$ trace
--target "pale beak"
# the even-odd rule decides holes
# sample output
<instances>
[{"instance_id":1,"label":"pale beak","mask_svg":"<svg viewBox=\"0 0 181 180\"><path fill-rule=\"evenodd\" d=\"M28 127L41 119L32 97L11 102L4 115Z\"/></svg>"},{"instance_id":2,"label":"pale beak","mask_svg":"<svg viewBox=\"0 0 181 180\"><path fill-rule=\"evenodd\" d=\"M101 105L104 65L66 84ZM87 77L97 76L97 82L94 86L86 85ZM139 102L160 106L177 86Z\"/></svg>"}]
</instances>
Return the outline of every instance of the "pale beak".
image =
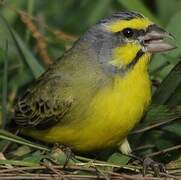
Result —
<instances>
[{"instance_id":1,"label":"pale beak","mask_svg":"<svg viewBox=\"0 0 181 180\"><path fill-rule=\"evenodd\" d=\"M156 53L168 51L176 48L176 46L167 41L171 39L173 40L175 38L171 34L167 32L163 29L155 25L150 25L147 30L145 35L142 38L142 43L145 48L146 51L152 53Z\"/></svg>"}]
</instances>

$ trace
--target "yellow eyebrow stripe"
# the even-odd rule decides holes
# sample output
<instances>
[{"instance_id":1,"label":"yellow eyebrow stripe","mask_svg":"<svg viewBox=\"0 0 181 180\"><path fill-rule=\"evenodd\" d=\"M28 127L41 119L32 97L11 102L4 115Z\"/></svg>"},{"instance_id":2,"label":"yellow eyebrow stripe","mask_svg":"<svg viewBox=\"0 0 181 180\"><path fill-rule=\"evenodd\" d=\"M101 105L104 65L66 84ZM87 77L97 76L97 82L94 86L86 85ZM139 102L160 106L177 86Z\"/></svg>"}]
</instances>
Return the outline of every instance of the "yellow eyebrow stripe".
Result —
<instances>
[{"instance_id":1,"label":"yellow eyebrow stripe","mask_svg":"<svg viewBox=\"0 0 181 180\"><path fill-rule=\"evenodd\" d=\"M126 28L140 29L146 29L149 25L154 24L147 18L134 18L136 19L126 20L122 20L114 22L111 24L107 26L107 29L112 32L117 32L121 31Z\"/></svg>"}]
</instances>

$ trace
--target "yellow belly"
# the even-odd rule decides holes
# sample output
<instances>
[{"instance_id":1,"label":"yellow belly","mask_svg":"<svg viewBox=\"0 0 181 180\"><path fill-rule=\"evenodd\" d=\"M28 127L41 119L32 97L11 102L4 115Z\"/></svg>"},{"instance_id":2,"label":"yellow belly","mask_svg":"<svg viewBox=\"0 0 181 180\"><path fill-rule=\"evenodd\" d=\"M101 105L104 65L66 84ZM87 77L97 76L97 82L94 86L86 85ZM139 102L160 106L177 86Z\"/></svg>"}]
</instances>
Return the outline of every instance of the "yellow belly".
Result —
<instances>
[{"instance_id":1,"label":"yellow belly","mask_svg":"<svg viewBox=\"0 0 181 180\"><path fill-rule=\"evenodd\" d=\"M115 146L126 137L129 132L141 118L150 101L151 95L150 82L144 62L140 63L140 65L137 65L133 71L128 72L128 74L123 77L119 76L115 77L114 81L110 86L103 89L94 97L88 106L88 110L85 117L79 117L79 119L71 123L62 126L61 122L50 129L42 131L38 130L33 130L28 132L29 135L37 139L45 141L54 143L55 142L61 143L69 146L75 150L85 152L103 149L108 147Z\"/></svg>"}]
</instances>

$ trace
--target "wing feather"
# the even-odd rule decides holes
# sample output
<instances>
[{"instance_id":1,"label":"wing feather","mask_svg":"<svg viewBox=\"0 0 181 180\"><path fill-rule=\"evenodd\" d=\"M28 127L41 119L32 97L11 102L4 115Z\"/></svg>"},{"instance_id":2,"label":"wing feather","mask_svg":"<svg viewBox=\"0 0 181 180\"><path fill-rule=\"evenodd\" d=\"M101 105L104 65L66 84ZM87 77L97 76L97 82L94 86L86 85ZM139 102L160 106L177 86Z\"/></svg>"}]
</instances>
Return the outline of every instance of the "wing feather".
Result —
<instances>
[{"instance_id":1,"label":"wing feather","mask_svg":"<svg viewBox=\"0 0 181 180\"><path fill-rule=\"evenodd\" d=\"M37 82L35 87L34 88L28 89L22 97L18 99L17 104L16 102L15 108L14 119L16 124L22 127L35 127L44 128L49 127L60 121L68 111L70 108L72 104L72 99L70 99L70 96L66 96L65 93L61 93L61 87L62 83L60 77L54 77L48 80L41 77Z\"/></svg>"}]
</instances>

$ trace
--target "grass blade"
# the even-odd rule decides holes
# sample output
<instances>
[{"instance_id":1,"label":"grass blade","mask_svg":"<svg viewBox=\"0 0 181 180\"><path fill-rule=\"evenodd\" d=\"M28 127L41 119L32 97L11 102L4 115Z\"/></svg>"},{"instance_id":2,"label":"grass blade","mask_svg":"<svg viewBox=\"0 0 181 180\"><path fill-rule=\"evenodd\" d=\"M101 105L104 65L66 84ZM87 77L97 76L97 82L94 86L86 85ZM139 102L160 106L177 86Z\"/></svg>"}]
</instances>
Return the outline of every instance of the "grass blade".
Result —
<instances>
[{"instance_id":1,"label":"grass blade","mask_svg":"<svg viewBox=\"0 0 181 180\"><path fill-rule=\"evenodd\" d=\"M9 24L5 18L1 15L0 14L0 18L3 20L7 27L11 35L13 40L14 40L16 46L22 59L29 67L31 71L35 78L39 77L44 71L44 68L43 67L34 56L30 51L26 45L20 37L13 29Z\"/></svg>"},{"instance_id":2,"label":"grass blade","mask_svg":"<svg viewBox=\"0 0 181 180\"><path fill-rule=\"evenodd\" d=\"M7 97L8 81L8 54L7 56L8 52L8 43L6 40L5 49L6 50L1 50L0 56L1 56L2 59L3 57L4 65L3 75L2 90L2 121L1 128L4 128L7 118Z\"/></svg>"},{"instance_id":3,"label":"grass blade","mask_svg":"<svg viewBox=\"0 0 181 180\"><path fill-rule=\"evenodd\" d=\"M0 139L2 139L6 140L20 144L30 146L28 147L32 147L36 149L42 150L49 151L49 149L41 145L40 145L33 143L32 142L25 139L21 137L15 135L7 131L0 129Z\"/></svg>"},{"instance_id":4,"label":"grass blade","mask_svg":"<svg viewBox=\"0 0 181 180\"><path fill-rule=\"evenodd\" d=\"M180 83L175 90L173 95L168 99L167 104L171 105L172 106L177 105L181 105L181 83Z\"/></svg>"},{"instance_id":5,"label":"grass blade","mask_svg":"<svg viewBox=\"0 0 181 180\"><path fill-rule=\"evenodd\" d=\"M22 166L31 167L38 166L40 165L35 163L23 161L21 160L22 161L16 160L0 160L0 165L8 165L6 164L11 165L18 166Z\"/></svg>"},{"instance_id":6,"label":"grass blade","mask_svg":"<svg viewBox=\"0 0 181 180\"><path fill-rule=\"evenodd\" d=\"M15 42L16 42L17 48L18 48L20 53L24 60L26 62L35 78L39 77L44 71L43 65L42 67L38 61L37 61L33 55L29 50L21 39L19 35L13 30L11 30L12 35Z\"/></svg>"},{"instance_id":7,"label":"grass blade","mask_svg":"<svg viewBox=\"0 0 181 180\"><path fill-rule=\"evenodd\" d=\"M181 60L172 70L165 79L157 90L154 94L152 102L154 103L152 104L163 104L167 103L168 99L173 95L176 89L181 83Z\"/></svg>"}]
</instances>

